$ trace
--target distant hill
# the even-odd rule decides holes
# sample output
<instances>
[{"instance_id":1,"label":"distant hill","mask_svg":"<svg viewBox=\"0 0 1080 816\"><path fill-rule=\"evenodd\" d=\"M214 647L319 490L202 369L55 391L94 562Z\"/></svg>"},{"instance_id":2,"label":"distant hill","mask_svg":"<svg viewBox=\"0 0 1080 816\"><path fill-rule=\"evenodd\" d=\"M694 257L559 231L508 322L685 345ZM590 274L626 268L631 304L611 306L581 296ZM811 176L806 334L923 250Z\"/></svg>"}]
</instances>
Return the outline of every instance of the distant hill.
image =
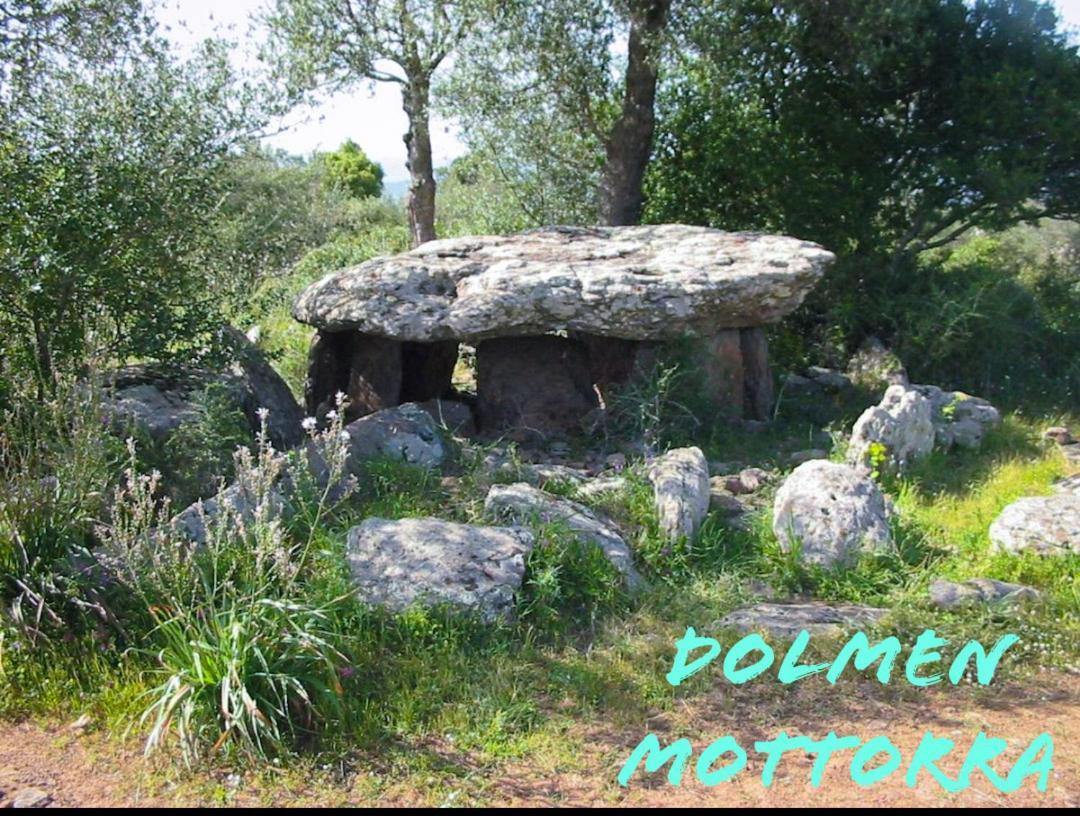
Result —
<instances>
[{"instance_id":1,"label":"distant hill","mask_svg":"<svg viewBox=\"0 0 1080 816\"><path fill-rule=\"evenodd\" d=\"M396 201L402 200L405 196L409 187L409 179L389 181L384 180L383 185L383 195L386 197Z\"/></svg>"}]
</instances>

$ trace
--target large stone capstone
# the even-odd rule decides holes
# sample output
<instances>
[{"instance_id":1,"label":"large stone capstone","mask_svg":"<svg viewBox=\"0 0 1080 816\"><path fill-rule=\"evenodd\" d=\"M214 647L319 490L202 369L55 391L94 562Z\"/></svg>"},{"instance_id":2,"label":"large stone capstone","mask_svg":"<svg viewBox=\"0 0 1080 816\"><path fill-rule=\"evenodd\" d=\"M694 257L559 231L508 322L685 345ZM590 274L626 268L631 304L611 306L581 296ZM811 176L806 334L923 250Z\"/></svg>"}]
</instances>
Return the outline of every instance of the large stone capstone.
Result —
<instances>
[{"instance_id":1,"label":"large stone capstone","mask_svg":"<svg viewBox=\"0 0 1080 816\"><path fill-rule=\"evenodd\" d=\"M787 237L752 233L736 233L683 225L651 226L580 228L550 227L508 236L482 236L431 241L400 255L379 258L328 275L302 293L293 310L296 319L321 329L351 330L404 341L479 340L496 337L538 335L564 330L634 340L672 339L686 334L711 335L719 330L774 323L799 306L835 256L816 244Z\"/></svg>"},{"instance_id":2,"label":"large stone capstone","mask_svg":"<svg viewBox=\"0 0 1080 816\"><path fill-rule=\"evenodd\" d=\"M683 225L585 228L549 227L507 236L482 236L432 241L397 256L379 258L328 275L303 292L293 308L296 318L319 329L311 349L305 398L309 414L324 415L338 390L348 395L351 416L359 416L403 402L454 398L451 379L460 341L477 347L477 417L481 431L534 430L542 434L579 430L592 411L608 402L612 389L649 370L657 342L690 336L700 338L695 366L700 367L707 392L721 416L767 419L775 399L763 326L776 322L798 307L833 259L833 254L815 244L783 236L729 232Z\"/></svg>"}]
</instances>

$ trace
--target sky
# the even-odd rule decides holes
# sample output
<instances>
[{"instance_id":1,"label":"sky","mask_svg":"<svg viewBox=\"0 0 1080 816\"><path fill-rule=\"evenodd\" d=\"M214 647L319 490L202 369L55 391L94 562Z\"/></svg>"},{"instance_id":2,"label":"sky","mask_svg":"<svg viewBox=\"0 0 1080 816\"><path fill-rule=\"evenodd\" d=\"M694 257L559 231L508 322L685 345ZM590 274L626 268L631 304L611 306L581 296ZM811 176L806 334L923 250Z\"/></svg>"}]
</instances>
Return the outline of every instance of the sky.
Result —
<instances>
[{"instance_id":1,"label":"sky","mask_svg":"<svg viewBox=\"0 0 1080 816\"><path fill-rule=\"evenodd\" d=\"M370 158L382 165L388 184L407 179L404 163L405 151L402 136L406 129L406 119L401 107L400 91L395 83L375 83L374 87L360 86L327 99L312 109L298 110L280 125L285 129L266 140L268 144L295 154L305 155L317 150L333 150L350 137L359 144ZM254 41L249 23L252 14L264 6L266 0L161 0L157 15L171 40L182 50L207 37L219 33L241 42L240 63L254 61ZM437 118L432 121L431 136L436 168L444 165L466 152L454 124ZM1080 0L1055 0L1054 4L1067 27L1080 29Z\"/></svg>"}]
</instances>

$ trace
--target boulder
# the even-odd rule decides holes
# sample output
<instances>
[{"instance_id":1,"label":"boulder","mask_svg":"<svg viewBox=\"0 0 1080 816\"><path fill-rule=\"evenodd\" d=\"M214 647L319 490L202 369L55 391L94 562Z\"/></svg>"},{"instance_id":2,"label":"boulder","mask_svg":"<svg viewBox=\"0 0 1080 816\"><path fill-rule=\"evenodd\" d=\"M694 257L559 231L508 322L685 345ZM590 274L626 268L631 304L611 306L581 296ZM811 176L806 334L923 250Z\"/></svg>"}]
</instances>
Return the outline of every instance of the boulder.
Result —
<instances>
[{"instance_id":1,"label":"boulder","mask_svg":"<svg viewBox=\"0 0 1080 816\"><path fill-rule=\"evenodd\" d=\"M1072 444L1077 441L1066 426L1055 426L1047 429L1043 435L1044 440L1049 441L1061 446Z\"/></svg>"},{"instance_id":2,"label":"boulder","mask_svg":"<svg viewBox=\"0 0 1080 816\"><path fill-rule=\"evenodd\" d=\"M632 340L674 339L688 333L710 336L720 329L758 326L778 321L799 305L835 257L815 243L759 233L730 233L708 228L671 224L643 226L582 228L548 227L508 236L478 236L432 241L397 256L376 258L358 266L330 274L304 291L294 306L294 316L303 323L336 331L347 329L408 341L477 340L568 331Z\"/></svg>"},{"instance_id":3,"label":"boulder","mask_svg":"<svg viewBox=\"0 0 1080 816\"><path fill-rule=\"evenodd\" d=\"M796 467L806 462L821 459L828 459L830 453L823 449L815 449L798 450L792 453L787 456L787 461L791 466Z\"/></svg>"},{"instance_id":4,"label":"boulder","mask_svg":"<svg viewBox=\"0 0 1080 816\"><path fill-rule=\"evenodd\" d=\"M587 501L595 501L610 495L617 494L625 490L627 486L627 480L620 476L606 476L589 480L578 486L574 494L576 498Z\"/></svg>"},{"instance_id":5,"label":"boulder","mask_svg":"<svg viewBox=\"0 0 1080 816\"><path fill-rule=\"evenodd\" d=\"M472 411L468 404L460 401L443 399L433 399L418 404L418 406L430 415L435 421L436 425L457 436L469 437L475 434L476 428Z\"/></svg>"},{"instance_id":6,"label":"boulder","mask_svg":"<svg viewBox=\"0 0 1080 816\"><path fill-rule=\"evenodd\" d=\"M876 455L884 457L879 465L892 471L902 471L914 462L928 455L933 448L935 439L931 402L916 390L902 385L891 385L886 391L881 403L865 411L854 424L848 452L848 461L855 465L878 466Z\"/></svg>"},{"instance_id":7,"label":"boulder","mask_svg":"<svg viewBox=\"0 0 1080 816\"><path fill-rule=\"evenodd\" d=\"M723 485L727 491L734 495L745 495L753 493L759 490L772 479L770 474L759 468L745 468L737 474L723 478Z\"/></svg>"},{"instance_id":8,"label":"boulder","mask_svg":"<svg viewBox=\"0 0 1080 816\"><path fill-rule=\"evenodd\" d=\"M648 477L654 486L654 499L661 530L668 542L675 543L682 539L692 540L709 510L710 498L710 480L707 462L701 450L697 446L672 450L654 460L649 466Z\"/></svg>"},{"instance_id":9,"label":"boulder","mask_svg":"<svg viewBox=\"0 0 1080 816\"><path fill-rule=\"evenodd\" d=\"M492 527L463 524L431 518L392 520L370 518L350 530L347 540L346 555L352 579L361 601L397 612L416 604L443 604L477 612L486 623L508 618L512 615L515 594L522 585L527 557L534 545L534 538L527 530L515 527Z\"/></svg>"},{"instance_id":10,"label":"boulder","mask_svg":"<svg viewBox=\"0 0 1080 816\"><path fill-rule=\"evenodd\" d=\"M1056 481L1052 486L1055 493L1064 494L1069 494L1080 497L1080 474L1075 474Z\"/></svg>"},{"instance_id":11,"label":"boulder","mask_svg":"<svg viewBox=\"0 0 1080 816\"><path fill-rule=\"evenodd\" d=\"M1061 493L1053 496L1023 498L1007 506L990 526L989 533L992 548L997 551L1018 554L1028 551L1043 555L1080 554L1080 498L1070 493Z\"/></svg>"},{"instance_id":12,"label":"boulder","mask_svg":"<svg viewBox=\"0 0 1080 816\"><path fill-rule=\"evenodd\" d=\"M949 609L972 604L989 604L1003 602L1013 603L1018 601L1037 600L1040 594L1032 587L984 578L977 578L966 581L962 584L936 579L930 586L928 591L931 603L940 608Z\"/></svg>"},{"instance_id":13,"label":"boulder","mask_svg":"<svg viewBox=\"0 0 1080 816\"><path fill-rule=\"evenodd\" d=\"M167 367L155 364L137 364L109 372L104 378L104 405L106 414L121 431L130 423L143 430L152 439L164 442L181 424L197 420L200 415L198 404L199 394L216 385L229 403L243 414L253 434L261 427L260 410L265 408L268 438L277 449L293 448L303 440L303 412L286 384L261 354L239 331L228 330L234 349L234 359L225 370L218 371L185 365Z\"/></svg>"},{"instance_id":14,"label":"boulder","mask_svg":"<svg viewBox=\"0 0 1080 816\"><path fill-rule=\"evenodd\" d=\"M957 391L949 392L932 385L916 385L911 386L930 401L932 410L931 416L935 433L935 445L946 450L953 447L978 448L988 430L1000 424L1001 420L1000 412L986 400Z\"/></svg>"},{"instance_id":15,"label":"boulder","mask_svg":"<svg viewBox=\"0 0 1080 816\"><path fill-rule=\"evenodd\" d=\"M813 635L834 636L849 630L863 629L878 622L889 612L885 609L851 604L832 605L819 602L801 603L765 603L733 611L719 621L718 625L735 629L741 632L766 632L780 639L794 639L803 629Z\"/></svg>"},{"instance_id":16,"label":"boulder","mask_svg":"<svg viewBox=\"0 0 1080 816\"><path fill-rule=\"evenodd\" d=\"M224 514L229 513L228 518L235 518L247 523L253 522L261 502L263 506L263 515L268 522L273 518L288 518L289 506L285 496L279 485L274 486L262 499L249 486L233 483L211 498L196 502L172 518L170 528L198 548L206 544L208 533Z\"/></svg>"},{"instance_id":17,"label":"boulder","mask_svg":"<svg viewBox=\"0 0 1080 816\"><path fill-rule=\"evenodd\" d=\"M558 522L581 539L598 547L612 564L624 577L627 587L632 590L640 587L642 581L634 566L631 551L613 523L600 517L587 507L576 502L555 496L525 483L508 485L495 485L490 489L485 502L485 512L493 518L518 524Z\"/></svg>"},{"instance_id":18,"label":"boulder","mask_svg":"<svg viewBox=\"0 0 1080 816\"><path fill-rule=\"evenodd\" d=\"M831 392L838 392L851 388L852 383L849 377L843 373L832 369L816 366L807 369L807 377L826 391Z\"/></svg>"},{"instance_id":19,"label":"boulder","mask_svg":"<svg viewBox=\"0 0 1080 816\"><path fill-rule=\"evenodd\" d=\"M879 552L891 548L892 544L885 498L875 483L852 467L823 460L814 460L799 466L788 476L775 497L773 512L773 528L784 551L789 551L798 544L800 560L827 568L852 562L865 552Z\"/></svg>"},{"instance_id":20,"label":"boulder","mask_svg":"<svg viewBox=\"0 0 1080 816\"><path fill-rule=\"evenodd\" d=\"M365 462L377 458L392 460L429 469L439 468L446 458L447 452L440 434L431 415L418 405L409 403L379 411L359 419L346 426L345 431L350 437L349 467L353 472Z\"/></svg>"}]
</instances>

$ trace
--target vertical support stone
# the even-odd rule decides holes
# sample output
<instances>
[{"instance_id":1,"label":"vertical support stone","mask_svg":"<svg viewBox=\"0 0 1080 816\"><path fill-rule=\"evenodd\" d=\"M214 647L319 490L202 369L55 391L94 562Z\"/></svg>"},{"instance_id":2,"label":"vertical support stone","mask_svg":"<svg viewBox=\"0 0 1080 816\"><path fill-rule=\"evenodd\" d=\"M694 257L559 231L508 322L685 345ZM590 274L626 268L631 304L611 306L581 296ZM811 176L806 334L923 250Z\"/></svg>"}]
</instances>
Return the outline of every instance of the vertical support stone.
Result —
<instances>
[{"instance_id":1,"label":"vertical support stone","mask_svg":"<svg viewBox=\"0 0 1080 816\"><path fill-rule=\"evenodd\" d=\"M739 330L744 372L744 384L745 416L750 419L764 421L771 419L774 405L774 383L768 360L768 343L765 331L761 326Z\"/></svg>"},{"instance_id":2,"label":"vertical support stone","mask_svg":"<svg viewBox=\"0 0 1080 816\"><path fill-rule=\"evenodd\" d=\"M402 384L402 342L387 338L353 332L348 362L349 372L346 394L349 402L346 416L351 419L362 417L380 410L400 404L400 396Z\"/></svg>"},{"instance_id":3,"label":"vertical support stone","mask_svg":"<svg viewBox=\"0 0 1080 816\"><path fill-rule=\"evenodd\" d=\"M458 340L431 342L403 342L402 347L402 376L400 402L424 402L434 399L442 399L451 396L453 391L452 380L458 357L459 345Z\"/></svg>"},{"instance_id":4,"label":"vertical support stone","mask_svg":"<svg viewBox=\"0 0 1080 816\"><path fill-rule=\"evenodd\" d=\"M743 415L744 397L744 370L740 331L734 329L721 331L710 337L702 338L697 360L701 369L703 389L707 398L716 408L720 415L730 418L739 418Z\"/></svg>"},{"instance_id":5,"label":"vertical support stone","mask_svg":"<svg viewBox=\"0 0 1080 816\"><path fill-rule=\"evenodd\" d=\"M589 374L593 384L597 387L606 406L610 406L613 391L630 380L633 375L638 343L634 341L579 333L574 333L572 339L582 343L588 356Z\"/></svg>"},{"instance_id":6,"label":"vertical support stone","mask_svg":"<svg viewBox=\"0 0 1080 816\"><path fill-rule=\"evenodd\" d=\"M588 355L584 344L554 335L488 339L477 346L477 404L481 428L483 432L519 431L542 435L581 431L584 418L599 405L590 374Z\"/></svg>"},{"instance_id":7,"label":"vertical support stone","mask_svg":"<svg viewBox=\"0 0 1080 816\"><path fill-rule=\"evenodd\" d=\"M399 404L402 377L401 342L352 331L333 332L320 330L313 339L309 352L309 365L305 385L305 409L309 415L322 419L334 406L336 393L344 392L349 402L347 417L353 419Z\"/></svg>"}]
</instances>

